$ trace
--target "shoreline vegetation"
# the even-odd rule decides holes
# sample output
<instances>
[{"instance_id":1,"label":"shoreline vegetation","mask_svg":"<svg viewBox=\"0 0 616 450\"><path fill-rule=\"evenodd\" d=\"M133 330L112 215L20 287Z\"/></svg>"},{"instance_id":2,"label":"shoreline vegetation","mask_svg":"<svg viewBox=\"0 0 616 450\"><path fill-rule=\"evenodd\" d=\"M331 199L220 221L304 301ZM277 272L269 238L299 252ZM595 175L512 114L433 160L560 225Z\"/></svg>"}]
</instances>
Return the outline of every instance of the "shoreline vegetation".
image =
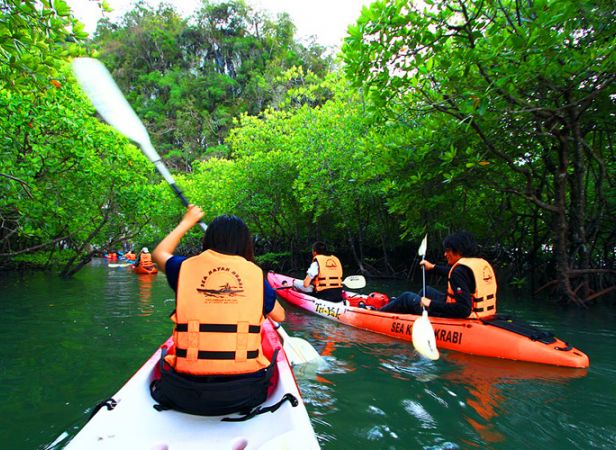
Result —
<instances>
[{"instance_id":1,"label":"shoreline vegetation","mask_svg":"<svg viewBox=\"0 0 616 450\"><path fill-rule=\"evenodd\" d=\"M204 1L192 18L183 17L168 4L153 8L141 3L116 22L102 21L90 37L63 1L0 0L0 25L8 31L0 42L0 140L0 270L52 270L64 278L73 276L96 255L128 245L154 247L184 210L138 149L99 119L70 72L69 63L74 56L95 56L106 65L150 133L154 145L186 194L205 210L205 221L225 212L239 215L252 231L261 266L287 273L305 267L312 241L325 240L351 272L374 278L410 278L417 270L417 245L427 231L431 245L427 258L441 262L440 243L449 232L465 229L477 237L483 256L493 262L500 283L581 307L615 299L616 289L616 124L613 119L616 109L616 23L613 6L584 0L479 3L463 0L428 3L426 9L391 1L371 4L348 29L344 45L336 58L315 42L297 42L291 17L256 11L240 0ZM195 230L182 244L187 255L199 247L200 233Z\"/></svg>"}]
</instances>

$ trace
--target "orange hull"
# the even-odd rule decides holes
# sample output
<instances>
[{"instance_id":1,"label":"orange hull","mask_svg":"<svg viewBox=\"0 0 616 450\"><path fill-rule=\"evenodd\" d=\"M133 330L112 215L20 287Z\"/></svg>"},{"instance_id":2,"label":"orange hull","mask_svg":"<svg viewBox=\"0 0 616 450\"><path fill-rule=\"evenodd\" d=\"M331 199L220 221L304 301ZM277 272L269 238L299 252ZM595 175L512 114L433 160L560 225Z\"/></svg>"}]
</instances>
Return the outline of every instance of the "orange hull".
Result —
<instances>
[{"instance_id":1,"label":"orange hull","mask_svg":"<svg viewBox=\"0 0 616 450\"><path fill-rule=\"evenodd\" d=\"M586 368L590 365L587 355L558 338L553 338L553 342L545 343L507 329L490 324L490 320L468 319L459 319L430 317L436 336L437 346L441 349L452 350L470 354L567 367ZM318 299L290 288L277 290L278 295L291 304L313 313L344 324L411 342L412 324L420 315L388 313L348 306L341 303L334 303ZM267 277L273 289L293 284L293 278L270 272Z\"/></svg>"},{"instance_id":2,"label":"orange hull","mask_svg":"<svg viewBox=\"0 0 616 450\"><path fill-rule=\"evenodd\" d=\"M141 266L136 266L132 266L133 271L137 274L156 274L159 270L154 266L145 267Z\"/></svg>"}]
</instances>

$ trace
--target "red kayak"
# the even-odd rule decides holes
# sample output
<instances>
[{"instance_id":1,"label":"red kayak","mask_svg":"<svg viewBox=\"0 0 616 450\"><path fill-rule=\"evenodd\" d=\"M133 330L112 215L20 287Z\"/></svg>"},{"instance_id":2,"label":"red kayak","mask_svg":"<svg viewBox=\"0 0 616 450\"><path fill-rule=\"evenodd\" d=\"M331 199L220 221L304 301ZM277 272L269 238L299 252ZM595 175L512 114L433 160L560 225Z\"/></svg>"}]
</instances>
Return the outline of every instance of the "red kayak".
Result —
<instances>
[{"instance_id":1,"label":"red kayak","mask_svg":"<svg viewBox=\"0 0 616 450\"><path fill-rule=\"evenodd\" d=\"M155 274L159 271L158 270L155 265L149 266L138 266L132 265L132 267L133 271L137 274Z\"/></svg>"},{"instance_id":2,"label":"red kayak","mask_svg":"<svg viewBox=\"0 0 616 450\"><path fill-rule=\"evenodd\" d=\"M586 368L590 365L588 356L581 351L549 333L538 329L510 317L497 315L491 318L477 319L468 318L462 319L430 317L430 321L434 329L438 348L483 356L577 368ZM408 314L388 313L317 299L292 288L294 278L271 272L268 275L268 280L279 296L288 302L307 311L344 324L408 341L412 341L412 328L415 320L422 316ZM365 297L368 305L368 296L347 292L346 297Z\"/></svg>"}]
</instances>

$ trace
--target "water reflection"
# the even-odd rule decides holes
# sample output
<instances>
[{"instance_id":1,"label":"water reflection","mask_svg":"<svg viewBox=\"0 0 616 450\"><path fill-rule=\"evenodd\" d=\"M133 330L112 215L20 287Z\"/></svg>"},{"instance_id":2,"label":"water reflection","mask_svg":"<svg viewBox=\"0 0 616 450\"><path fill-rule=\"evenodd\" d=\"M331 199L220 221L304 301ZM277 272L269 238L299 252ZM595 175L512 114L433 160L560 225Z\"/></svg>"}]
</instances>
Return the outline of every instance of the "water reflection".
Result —
<instances>
[{"instance_id":1,"label":"water reflection","mask_svg":"<svg viewBox=\"0 0 616 450\"><path fill-rule=\"evenodd\" d=\"M471 409L463 409L463 418L479 435L484 443L497 443L505 440L505 436L496 429L495 422L499 415L506 409L509 396L505 395L506 390L516 384L531 381L557 383L565 383L570 380L587 376L588 369L576 369L513 361L494 358L481 357L455 352L448 352L445 357L447 361L455 365L455 369L442 376L443 380L448 380L466 388L469 394L464 403Z\"/></svg>"},{"instance_id":2,"label":"water reflection","mask_svg":"<svg viewBox=\"0 0 616 450\"><path fill-rule=\"evenodd\" d=\"M140 316L150 316L153 312L154 308L151 302L152 293L152 289L155 277L149 275L135 274L138 284L139 298L139 302L141 310Z\"/></svg>"}]
</instances>

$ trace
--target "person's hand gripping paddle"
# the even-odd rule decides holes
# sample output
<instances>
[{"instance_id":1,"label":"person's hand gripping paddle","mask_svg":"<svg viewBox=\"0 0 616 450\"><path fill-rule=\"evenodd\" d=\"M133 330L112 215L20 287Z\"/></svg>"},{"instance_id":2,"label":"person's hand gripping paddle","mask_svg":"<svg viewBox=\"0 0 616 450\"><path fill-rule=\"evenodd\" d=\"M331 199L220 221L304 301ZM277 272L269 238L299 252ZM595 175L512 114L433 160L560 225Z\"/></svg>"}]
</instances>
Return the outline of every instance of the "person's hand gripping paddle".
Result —
<instances>
[{"instance_id":1,"label":"person's hand gripping paddle","mask_svg":"<svg viewBox=\"0 0 616 450\"><path fill-rule=\"evenodd\" d=\"M431 360L437 360L439 357L439 352L436 345L436 341L434 331L431 323L428 317L428 312L422 304L423 311L421 316L417 319L415 321L412 328L412 342L415 349L419 354ZM421 242L418 253L424 261L427 248L427 233ZM425 269L425 265L422 265L423 292L424 296L426 292Z\"/></svg>"}]
</instances>

